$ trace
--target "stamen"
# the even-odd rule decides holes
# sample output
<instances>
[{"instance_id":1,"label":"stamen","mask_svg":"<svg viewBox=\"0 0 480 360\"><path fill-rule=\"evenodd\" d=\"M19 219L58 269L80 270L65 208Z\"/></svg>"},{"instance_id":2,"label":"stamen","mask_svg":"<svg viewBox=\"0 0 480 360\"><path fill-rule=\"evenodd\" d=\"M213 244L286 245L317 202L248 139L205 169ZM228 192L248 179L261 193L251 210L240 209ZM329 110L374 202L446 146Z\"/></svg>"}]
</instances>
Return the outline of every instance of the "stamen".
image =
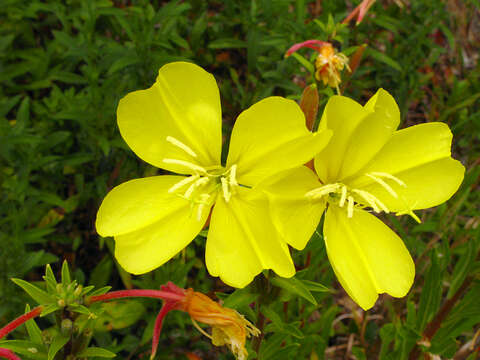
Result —
<instances>
[{"instance_id":1,"label":"stamen","mask_svg":"<svg viewBox=\"0 0 480 360\"><path fill-rule=\"evenodd\" d=\"M347 196L347 188L345 185L343 186L341 191L342 191L341 197L339 202L339 206L342 207L344 206Z\"/></svg>"},{"instance_id":2,"label":"stamen","mask_svg":"<svg viewBox=\"0 0 480 360\"><path fill-rule=\"evenodd\" d=\"M199 179L199 175L192 175L178 182L171 187L168 191L168 193L172 193L186 185L190 183Z\"/></svg>"},{"instance_id":3,"label":"stamen","mask_svg":"<svg viewBox=\"0 0 480 360\"><path fill-rule=\"evenodd\" d=\"M401 180L397 177L391 174L383 172L372 172L371 174L378 177L382 177L390 179L394 181L398 184L403 187L407 187L407 185Z\"/></svg>"},{"instance_id":4,"label":"stamen","mask_svg":"<svg viewBox=\"0 0 480 360\"><path fill-rule=\"evenodd\" d=\"M231 197L231 193L229 189L228 183L225 177L221 177L221 182L223 194L224 197L226 202L228 203Z\"/></svg>"},{"instance_id":5,"label":"stamen","mask_svg":"<svg viewBox=\"0 0 480 360\"><path fill-rule=\"evenodd\" d=\"M208 201L210 197L210 195L205 193L200 195L200 199L199 204L197 210L197 221L200 221L201 219L202 213L205 207L208 203Z\"/></svg>"},{"instance_id":6,"label":"stamen","mask_svg":"<svg viewBox=\"0 0 480 360\"><path fill-rule=\"evenodd\" d=\"M232 165L230 169L229 180L229 184L231 187L238 186L238 183L236 179L236 175L237 165L235 164L233 165Z\"/></svg>"},{"instance_id":7,"label":"stamen","mask_svg":"<svg viewBox=\"0 0 480 360\"><path fill-rule=\"evenodd\" d=\"M398 198L398 194L384 181L380 178L379 178L375 176L370 173L365 175L375 181L387 190L394 198Z\"/></svg>"},{"instance_id":8,"label":"stamen","mask_svg":"<svg viewBox=\"0 0 480 360\"><path fill-rule=\"evenodd\" d=\"M354 200L352 196L348 196L347 198L348 202L347 213L348 218L352 218L353 217L354 205Z\"/></svg>"},{"instance_id":9,"label":"stamen","mask_svg":"<svg viewBox=\"0 0 480 360\"><path fill-rule=\"evenodd\" d=\"M352 192L356 193L362 197L373 209L377 214L378 212L379 214L380 210L376 204L375 200L377 199L373 196L373 195L366 191L356 189L352 189Z\"/></svg>"},{"instance_id":10,"label":"stamen","mask_svg":"<svg viewBox=\"0 0 480 360\"><path fill-rule=\"evenodd\" d=\"M203 330L198 324L195 320L196 319L191 318L193 324L197 329L198 330L204 335L210 339L212 339L212 336Z\"/></svg>"},{"instance_id":11,"label":"stamen","mask_svg":"<svg viewBox=\"0 0 480 360\"><path fill-rule=\"evenodd\" d=\"M337 183L333 184L328 184L310 191L305 194L306 197L310 197L314 199L316 199L328 194L332 193L338 190L342 185Z\"/></svg>"},{"instance_id":12,"label":"stamen","mask_svg":"<svg viewBox=\"0 0 480 360\"><path fill-rule=\"evenodd\" d=\"M206 184L210 181L210 178L206 177L203 177L197 180L192 184L190 186L186 191L183 196L189 200L194 191L195 190L199 187Z\"/></svg>"},{"instance_id":13,"label":"stamen","mask_svg":"<svg viewBox=\"0 0 480 360\"><path fill-rule=\"evenodd\" d=\"M207 173L206 169L200 166L187 161L180 160L176 159L170 159L166 158L168 159L163 159L163 162L169 164L175 164L183 166L197 172L206 174Z\"/></svg>"},{"instance_id":14,"label":"stamen","mask_svg":"<svg viewBox=\"0 0 480 360\"><path fill-rule=\"evenodd\" d=\"M195 158L197 157L197 154L189 147L177 139L171 136L167 136L166 141L169 142L175 146L176 146L184 151L190 155Z\"/></svg>"},{"instance_id":15,"label":"stamen","mask_svg":"<svg viewBox=\"0 0 480 360\"><path fill-rule=\"evenodd\" d=\"M395 213L396 216L404 215L408 215L412 217L416 222L420 224L421 222L420 218L416 215L412 209L407 209L409 210L406 210Z\"/></svg>"}]
</instances>

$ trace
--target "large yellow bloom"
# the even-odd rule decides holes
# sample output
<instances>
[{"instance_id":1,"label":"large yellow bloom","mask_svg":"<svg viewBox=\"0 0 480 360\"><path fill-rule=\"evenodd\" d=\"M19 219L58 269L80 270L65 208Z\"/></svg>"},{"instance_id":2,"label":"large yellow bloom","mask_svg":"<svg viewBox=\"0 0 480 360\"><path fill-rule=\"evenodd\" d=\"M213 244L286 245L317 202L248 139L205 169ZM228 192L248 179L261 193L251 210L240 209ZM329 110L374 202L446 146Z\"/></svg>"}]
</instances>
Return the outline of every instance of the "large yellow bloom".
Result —
<instances>
[{"instance_id":1,"label":"large yellow bloom","mask_svg":"<svg viewBox=\"0 0 480 360\"><path fill-rule=\"evenodd\" d=\"M264 185L269 194L277 227L283 232L288 243L299 250L305 247L326 208L323 231L328 257L340 282L352 299L366 310L373 306L380 293L387 293L395 297L402 297L409 291L414 278L414 264L408 251L399 237L370 212L393 212L397 215L407 214L420 221L413 211L438 205L449 199L456 191L463 180L464 168L461 163L451 158L450 150L452 135L447 125L436 122L422 124L399 130L400 113L397 105L389 93L381 89L363 106L346 97L334 96L328 101L319 128L333 130L333 136L326 148L315 157L315 173L305 167L290 170L278 175Z\"/></svg>"},{"instance_id":2,"label":"large yellow bloom","mask_svg":"<svg viewBox=\"0 0 480 360\"><path fill-rule=\"evenodd\" d=\"M296 102L279 97L269 97L255 104L240 114L232 132L229 154L225 166L221 165L222 123L219 90L213 76L194 64L175 61L162 67L154 85L148 89L132 92L120 101L117 111L117 120L122 137L137 155L151 165L184 175L164 175L133 180L117 186L107 195L98 211L96 225L98 233L103 236L114 236L116 242L115 255L120 264L129 272L139 274L155 269L170 259L188 244L203 228L212 209L206 249L206 265L211 275L221 277L224 282L235 287L244 287L263 269L272 269L281 276L288 277L294 275L294 268L287 246L270 219L268 201L252 188L268 176L305 163L324 147L330 138L329 129L313 135L307 130L303 113Z\"/></svg>"}]
</instances>

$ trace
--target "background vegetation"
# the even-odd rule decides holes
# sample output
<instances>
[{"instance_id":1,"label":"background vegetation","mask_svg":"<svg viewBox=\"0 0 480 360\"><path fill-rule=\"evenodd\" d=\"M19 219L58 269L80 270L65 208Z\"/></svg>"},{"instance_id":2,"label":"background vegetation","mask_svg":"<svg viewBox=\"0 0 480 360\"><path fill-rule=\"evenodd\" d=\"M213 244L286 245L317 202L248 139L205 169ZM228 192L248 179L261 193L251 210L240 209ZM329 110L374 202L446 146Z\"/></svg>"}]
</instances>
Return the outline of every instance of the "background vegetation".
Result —
<instances>
[{"instance_id":1,"label":"background vegetation","mask_svg":"<svg viewBox=\"0 0 480 360\"><path fill-rule=\"evenodd\" d=\"M83 284L121 288L157 288L168 281L219 297L255 322L264 322L264 336L258 355L259 359L402 359L423 357L422 352L437 354L442 358L471 359L479 358L480 299L480 207L480 67L478 62L480 43L480 14L476 0L390 0L376 2L360 25L338 26L360 1L281 0L215 1L2 0L0 19L0 324L4 324L24 311L25 303L32 301L8 279L13 277L39 281L48 262L57 274L64 258L70 263L73 277ZM293 58L284 59L284 52L294 43L310 39L331 40L348 55L364 42L368 45L360 65L345 90L346 95L363 102L381 86L393 94L401 109L403 126L432 121L446 121L454 133L453 155L468 168L463 186L447 204L421 213L422 225L408 218L386 218L405 242L417 264L415 285L404 300L383 296L368 314L358 309L339 286L327 259L321 234L316 234L304 252L292 252L299 271L296 277L327 285L331 292L322 292L312 284L303 297L270 283L261 276L245 290L234 290L208 275L203 260L205 237L199 236L185 251L161 268L143 276L131 277L119 268L112 255L113 241L98 237L93 224L99 204L109 189L127 180L160 172L137 158L121 139L116 125L115 110L119 99L129 92L151 86L160 65L177 60L191 60L214 74L220 87L226 133L242 110L264 97L275 94L298 99L303 87L311 80L310 74ZM96 344L117 353L119 359L147 358L153 323L161 303L147 299L113 307L93 339ZM216 348L192 326L185 313L171 313L165 323L157 359L184 359L191 352L203 359L232 359L225 348ZM269 287L269 296L258 298L257 286ZM51 326L49 317L38 322L44 328ZM326 90L321 100L322 107L332 91ZM24 337L20 328L12 337ZM303 49L302 54L309 58L311 52Z\"/></svg>"}]
</instances>

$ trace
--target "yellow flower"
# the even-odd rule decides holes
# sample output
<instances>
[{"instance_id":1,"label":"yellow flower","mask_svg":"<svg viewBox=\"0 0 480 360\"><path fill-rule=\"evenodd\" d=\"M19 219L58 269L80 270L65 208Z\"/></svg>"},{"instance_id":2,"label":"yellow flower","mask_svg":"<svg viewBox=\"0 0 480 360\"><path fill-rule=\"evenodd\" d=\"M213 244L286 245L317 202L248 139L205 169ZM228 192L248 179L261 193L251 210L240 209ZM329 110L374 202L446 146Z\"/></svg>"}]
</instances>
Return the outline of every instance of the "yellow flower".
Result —
<instances>
[{"instance_id":1,"label":"yellow flower","mask_svg":"<svg viewBox=\"0 0 480 360\"><path fill-rule=\"evenodd\" d=\"M393 212L397 215L407 214L420 221L413 211L433 207L446 201L455 193L463 180L464 168L461 163L451 158L450 150L452 135L447 125L436 122L422 124L399 130L400 114L397 104L388 92L381 89L363 107L351 99L334 95L327 104L319 128L333 130L333 136L326 148L315 157L315 173L305 167L289 170L263 183L272 203L272 210L277 227L282 231L288 243L298 249L304 248L326 208L323 230L328 257L340 282L352 299L366 310L373 306L380 293L387 293L395 297L404 297L413 283L415 268L409 252L399 237L371 213Z\"/></svg>"},{"instance_id":2,"label":"yellow flower","mask_svg":"<svg viewBox=\"0 0 480 360\"><path fill-rule=\"evenodd\" d=\"M114 236L116 242L115 256L124 269L136 275L150 271L166 262L192 241L205 225L211 212L210 226L206 247L206 266L211 275L220 277L225 283L237 287L244 287L263 269L272 269L281 276L288 277L294 275L294 267L287 246L270 219L268 201L252 188L268 176L305 163L324 147L330 138L329 129L313 135L307 130L303 113L296 102L279 97L269 97L255 104L240 114L232 131L229 154L225 166L220 163L222 143L221 127L222 123L219 90L213 76L194 64L175 61L162 67L154 85L148 89L131 92L120 101L117 111L117 120L121 135L130 147L140 158L157 167L184 175L162 175L133 180L117 186L106 196L97 214L96 227L100 236Z\"/></svg>"}]
</instances>

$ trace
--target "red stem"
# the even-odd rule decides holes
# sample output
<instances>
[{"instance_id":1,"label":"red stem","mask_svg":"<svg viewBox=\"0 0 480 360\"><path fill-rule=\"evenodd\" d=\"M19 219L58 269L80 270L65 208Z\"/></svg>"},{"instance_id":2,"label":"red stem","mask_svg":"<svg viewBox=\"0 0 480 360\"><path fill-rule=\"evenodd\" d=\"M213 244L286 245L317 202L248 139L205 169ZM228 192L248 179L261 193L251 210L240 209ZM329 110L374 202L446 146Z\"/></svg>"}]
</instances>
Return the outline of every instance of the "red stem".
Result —
<instances>
[{"instance_id":1,"label":"red stem","mask_svg":"<svg viewBox=\"0 0 480 360\"><path fill-rule=\"evenodd\" d=\"M167 292L159 290L151 290L134 289L130 290L125 290L115 291L100 295L90 297L87 301L89 303L114 299L130 297L138 297L157 298L165 300L172 300L176 301L183 300L184 296L170 292Z\"/></svg>"},{"instance_id":2,"label":"red stem","mask_svg":"<svg viewBox=\"0 0 480 360\"><path fill-rule=\"evenodd\" d=\"M169 302L165 302L160 311L156 319L153 333L152 342L152 349L150 359L152 359L155 357L158 346L160 336L164 318L167 314L169 312L175 309L175 308L177 304L175 303Z\"/></svg>"},{"instance_id":3,"label":"red stem","mask_svg":"<svg viewBox=\"0 0 480 360\"><path fill-rule=\"evenodd\" d=\"M38 306L29 312L25 314L18 317L2 328L0 330L0 339L2 338L22 324L31 319L37 316L42 312L43 308L42 306Z\"/></svg>"},{"instance_id":4,"label":"red stem","mask_svg":"<svg viewBox=\"0 0 480 360\"><path fill-rule=\"evenodd\" d=\"M11 351L3 348L2 348L0 348L0 358L3 358L11 360L22 360L17 356Z\"/></svg>"}]
</instances>

